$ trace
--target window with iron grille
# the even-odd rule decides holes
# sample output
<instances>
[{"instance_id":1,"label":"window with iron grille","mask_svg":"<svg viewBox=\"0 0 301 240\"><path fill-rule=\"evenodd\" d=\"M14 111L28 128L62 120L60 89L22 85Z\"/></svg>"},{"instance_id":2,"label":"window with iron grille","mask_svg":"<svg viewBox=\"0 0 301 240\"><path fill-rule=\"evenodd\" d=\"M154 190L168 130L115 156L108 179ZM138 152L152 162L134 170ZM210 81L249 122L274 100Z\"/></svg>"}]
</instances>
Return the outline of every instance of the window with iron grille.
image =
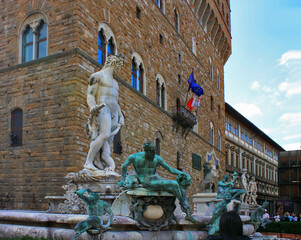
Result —
<instances>
[{"instance_id":1,"label":"window with iron grille","mask_svg":"<svg viewBox=\"0 0 301 240\"><path fill-rule=\"evenodd\" d=\"M22 146L22 138L23 120L23 111L20 109L15 109L11 114L11 125L10 142L11 146Z\"/></svg>"}]
</instances>

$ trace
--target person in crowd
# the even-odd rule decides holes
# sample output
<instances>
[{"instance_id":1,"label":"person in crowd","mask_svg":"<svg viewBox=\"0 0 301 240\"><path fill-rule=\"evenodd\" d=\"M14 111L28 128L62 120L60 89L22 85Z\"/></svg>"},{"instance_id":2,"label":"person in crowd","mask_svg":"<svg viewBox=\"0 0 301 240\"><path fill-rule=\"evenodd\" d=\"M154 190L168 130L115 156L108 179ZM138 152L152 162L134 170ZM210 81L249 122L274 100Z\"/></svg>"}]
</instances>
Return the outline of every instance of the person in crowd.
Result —
<instances>
[{"instance_id":1,"label":"person in crowd","mask_svg":"<svg viewBox=\"0 0 301 240\"><path fill-rule=\"evenodd\" d=\"M274 220L274 215L272 214L270 214L270 218L268 219L273 220Z\"/></svg>"},{"instance_id":2,"label":"person in crowd","mask_svg":"<svg viewBox=\"0 0 301 240\"><path fill-rule=\"evenodd\" d=\"M274 221L276 222L280 222L281 218L280 214L278 214L274 216Z\"/></svg>"},{"instance_id":3,"label":"person in crowd","mask_svg":"<svg viewBox=\"0 0 301 240\"><path fill-rule=\"evenodd\" d=\"M296 221L295 220L295 214L293 212L289 217L289 221L292 222Z\"/></svg>"},{"instance_id":4,"label":"person in crowd","mask_svg":"<svg viewBox=\"0 0 301 240\"><path fill-rule=\"evenodd\" d=\"M284 220L285 222L289 222L289 218L290 214L289 212L285 212L284 215Z\"/></svg>"},{"instance_id":5,"label":"person in crowd","mask_svg":"<svg viewBox=\"0 0 301 240\"><path fill-rule=\"evenodd\" d=\"M270 215L268 213L266 208L264 211L264 213L262 217L265 219L270 219Z\"/></svg>"},{"instance_id":6,"label":"person in crowd","mask_svg":"<svg viewBox=\"0 0 301 240\"><path fill-rule=\"evenodd\" d=\"M251 239L247 236L243 236L243 225L240 217L236 211L231 211L225 213L221 216L219 226L220 230L220 234L216 236L212 235L208 236L206 240L249 240Z\"/></svg>"},{"instance_id":7,"label":"person in crowd","mask_svg":"<svg viewBox=\"0 0 301 240\"><path fill-rule=\"evenodd\" d=\"M301 213L299 213L297 220L299 223L301 220Z\"/></svg>"}]
</instances>

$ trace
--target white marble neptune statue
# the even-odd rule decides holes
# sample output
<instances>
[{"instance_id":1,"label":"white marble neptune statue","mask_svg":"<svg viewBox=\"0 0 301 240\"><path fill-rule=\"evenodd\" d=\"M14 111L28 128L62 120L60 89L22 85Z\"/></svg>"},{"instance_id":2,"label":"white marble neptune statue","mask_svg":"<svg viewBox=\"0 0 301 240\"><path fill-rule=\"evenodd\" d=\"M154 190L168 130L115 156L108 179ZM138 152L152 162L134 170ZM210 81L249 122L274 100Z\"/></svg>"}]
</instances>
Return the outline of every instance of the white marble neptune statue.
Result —
<instances>
[{"instance_id":1,"label":"white marble neptune statue","mask_svg":"<svg viewBox=\"0 0 301 240\"><path fill-rule=\"evenodd\" d=\"M87 132L91 141L89 150L84 167L85 169L94 171L95 170L103 170L106 172L114 172L115 167L115 163L111 156L110 146L113 141L115 133L116 135L124 123L124 117L118 103L118 97L119 87L117 81L113 78L113 74L118 74L124 63L124 55L109 55L103 68L90 76L87 94L87 102L90 109L90 114L87 126Z\"/></svg>"}]
</instances>

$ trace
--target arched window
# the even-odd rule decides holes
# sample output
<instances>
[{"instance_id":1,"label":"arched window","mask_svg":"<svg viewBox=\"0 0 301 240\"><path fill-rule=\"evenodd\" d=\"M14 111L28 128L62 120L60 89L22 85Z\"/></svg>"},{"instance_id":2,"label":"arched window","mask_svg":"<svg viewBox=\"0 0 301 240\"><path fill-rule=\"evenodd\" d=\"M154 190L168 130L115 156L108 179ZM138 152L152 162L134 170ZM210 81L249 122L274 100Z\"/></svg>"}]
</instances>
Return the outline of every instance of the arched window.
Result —
<instances>
[{"instance_id":1,"label":"arched window","mask_svg":"<svg viewBox=\"0 0 301 240\"><path fill-rule=\"evenodd\" d=\"M31 27L28 23L22 35L22 62L26 62L47 56L47 24L42 20L41 19L38 25Z\"/></svg>"},{"instance_id":2,"label":"arched window","mask_svg":"<svg viewBox=\"0 0 301 240\"><path fill-rule=\"evenodd\" d=\"M164 80L162 76L163 75L158 74L156 78L156 101L158 105L165 109L166 109L166 89Z\"/></svg>"},{"instance_id":3,"label":"arched window","mask_svg":"<svg viewBox=\"0 0 301 240\"><path fill-rule=\"evenodd\" d=\"M22 139L23 121L23 111L20 109L15 109L15 110L11 112L11 131L10 136L11 142L10 140L11 146L22 146Z\"/></svg>"},{"instance_id":4,"label":"arched window","mask_svg":"<svg viewBox=\"0 0 301 240\"><path fill-rule=\"evenodd\" d=\"M134 57L132 60L132 74L131 79L132 85L135 89L136 88L137 80L137 69Z\"/></svg>"},{"instance_id":5,"label":"arched window","mask_svg":"<svg viewBox=\"0 0 301 240\"><path fill-rule=\"evenodd\" d=\"M107 23L102 23L99 25L98 32L98 62L104 66L107 56L113 54L117 54L116 44L115 39L113 32L110 27Z\"/></svg>"},{"instance_id":6,"label":"arched window","mask_svg":"<svg viewBox=\"0 0 301 240\"><path fill-rule=\"evenodd\" d=\"M46 56L47 54L47 25L42 21L37 31L37 37L36 46L37 54L37 58L41 58Z\"/></svg>"},{"instance_id":7,"label":"arched window","mask_svg":"<svg viewBox=\"0 0 301 240\"><path fill-rule=\"evenodd\" d=\"M19 48L19 62L21 63L26 62L37 59L47 56L48 48L48 39L47 18L45 14L41 12L36 12L31 14L24 20L20 28L20 41Z\"/></svg>"},{"instance_id":8,"label":"arched window","mask_svg":"<svg viewBox=\"0 0 301 240\"><path fill-rule=\"evenodd\" d=\"M165 108L165 86L164 82L161 86L161 107L164 108Z\"/></svg>"},{"instance_id":9,"label":"arched window","mask_svg":"<svg viewBox=\"0 0 301 240\"><path fill-rule=\"evenodd\" d=\"M105 63L106 55L105 39L104 37L103 30L101 30L100 32L99 30L98 41L98 62L103 65Z\"/></svg>"},{"instance_id":10,"label":"arched window","mask_svg":"<svg viewBox=\"0 0 301 240\"><path fill-rule=\"evenodd\" d=\"M160 8L163 13L165 13L165 1L163 0L156 0L156 3L159 8Z\"/></svg>"},{"instance_id":11,"label":"arched window","mask_svg":"<svg viewBox=\"0 0 301 240\"><path fill-rule=\"evenodd\" d=\"M158 78L156 81L156 97L157 103L159 106L161 101L160 96L160 86Z\"/></svg>"},{"instance_id":12,"label":"arched window","mask_svg":"<svg viewBox=\"0 0 301 240\"><path fill-rule=\"evenodd\" d=\"M211 111L214 111L214 100L213 96L211 96L210 101L210 107Z\"/></svg>"},{"instance_id":13,"label":"arched window","mask_svg":"<svg viewBox=\"0 0 301 240\"><path fill-rule=\"evenodd\" d=\"M211 58L207 59L209 60L209 76L212 81L213 79L213 67L212 63Z\"/></svg>"},{"instance_id":14,"label":"arched window","mask_svg":"<svg viewBox=\"0 0 301 240\"><path fill-rule=\"evenodd\" d=\"M131 77L131 84L134 88L140 92L145 94L145 71L144 64L143 64L141 56L136 52L134 52L132 58Z\"/></svg>"},{"instance_id":15,"label":"arched window","mask_svg":"<svg viewBox=\"0 0 301 240\"><path fill-rule=\"evenodd\" d=\"M221 150L221 135L219 130L218 133L218 150Z\"/></svg>"},{"instance_id":16,"label":"arched window","mask_svg":"<svg viewBox=\"0 0 301 240\"><path fill-rule=\"evenodd\" d=\"M114 47L113 38L111 37L108 42L108 55L114 54L115 50L114 52Z\"/></svg>"},{"instance_id":17,"label":"arched window","mask_svg":"<svg viewBox=\"0 0 301 240\"><path fill-rule=\"evenodd\" d=\"M142 64L140 64L138 70L138 83L137 90L141 92L143 92L143 81L144 73Z\"/></svg>"},{"instance_id":18,"label":"arched window","mask_svg":"<svg viewBox=\"0 0 301 240\"><path fill-rule=\"evenodd\" d=\"M28 24L26 28L26 29L23 34L23 41L22 50L23 48L22 62L25 62L33 60L33 33L32 29Z\"/></svg>"},{"instance_id":19,"label":"arched window","mask_svg":"<svg viewBox=\"0 0 301 240\"><path fill-rule=\"evenodd\" d=\"M217 87L219 91L220 89L220 78L218 70L217 71Z\"/></svg>"},{"instance_id":20,"label":"arched window","mask_svg":"<svg viewBox=\"0 0 301 240\"><path fill-rule=\"evenodd\" d=\"M155 144L156 150L156 155L160 155L160 149L161 145L160 147L161 142L159 138L156 138L155 142L156 146Z\"/></svg>"},{"instance_id":21,"label":"arched window","mask_svg":"<svg viewBox=\"0 0 301 240\"><path fill-rule=\"evenodd\" d=\"M196 38L192 37L192 51L196 56L196 44L195 39Z\"/></svg>"},{"instance_id":22,"label":"arched window","mask_svg":"<svg viewBox=\"0 0 301 240\"><path fill-rule=\"evenodd\" d=\"M179 18L178 13L176 8L174 11L174 22L176 31L180 32L179 31Z\"/></svg>"},{"instance_id":23,"label":"arched window","mask_svg":"<svg viewBox=\"0 0 301 240\"><path fill-rule=\"evenodd\" d=\"M214 144L214 128L212 123L210 121L210 142L213 146Z\"/></svg>"}]
</instances>

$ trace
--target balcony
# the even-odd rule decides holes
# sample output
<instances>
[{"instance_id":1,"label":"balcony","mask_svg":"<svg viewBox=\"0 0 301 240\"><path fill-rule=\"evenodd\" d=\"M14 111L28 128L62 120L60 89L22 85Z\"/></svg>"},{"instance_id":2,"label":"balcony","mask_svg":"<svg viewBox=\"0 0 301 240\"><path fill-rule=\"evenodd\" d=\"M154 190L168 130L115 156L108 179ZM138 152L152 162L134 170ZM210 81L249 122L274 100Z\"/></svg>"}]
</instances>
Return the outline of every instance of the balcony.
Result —
<instances>
[{"instance_id":1,"label":"balcony","mask_svg":"<svg viewBox=\"0 0 301 240\"><path fill-rule=\"evenodd\" d=\"M184 136L187 136L189 132L197 122L196 116L187 109L186 110L185 106L181 105L181 106L171 108L172 118L175 122L173 129L174 130L178 131L179 127L182 126L184 130L183 131L182 135L187 134Z\"/></svg>"}]
</instances>

